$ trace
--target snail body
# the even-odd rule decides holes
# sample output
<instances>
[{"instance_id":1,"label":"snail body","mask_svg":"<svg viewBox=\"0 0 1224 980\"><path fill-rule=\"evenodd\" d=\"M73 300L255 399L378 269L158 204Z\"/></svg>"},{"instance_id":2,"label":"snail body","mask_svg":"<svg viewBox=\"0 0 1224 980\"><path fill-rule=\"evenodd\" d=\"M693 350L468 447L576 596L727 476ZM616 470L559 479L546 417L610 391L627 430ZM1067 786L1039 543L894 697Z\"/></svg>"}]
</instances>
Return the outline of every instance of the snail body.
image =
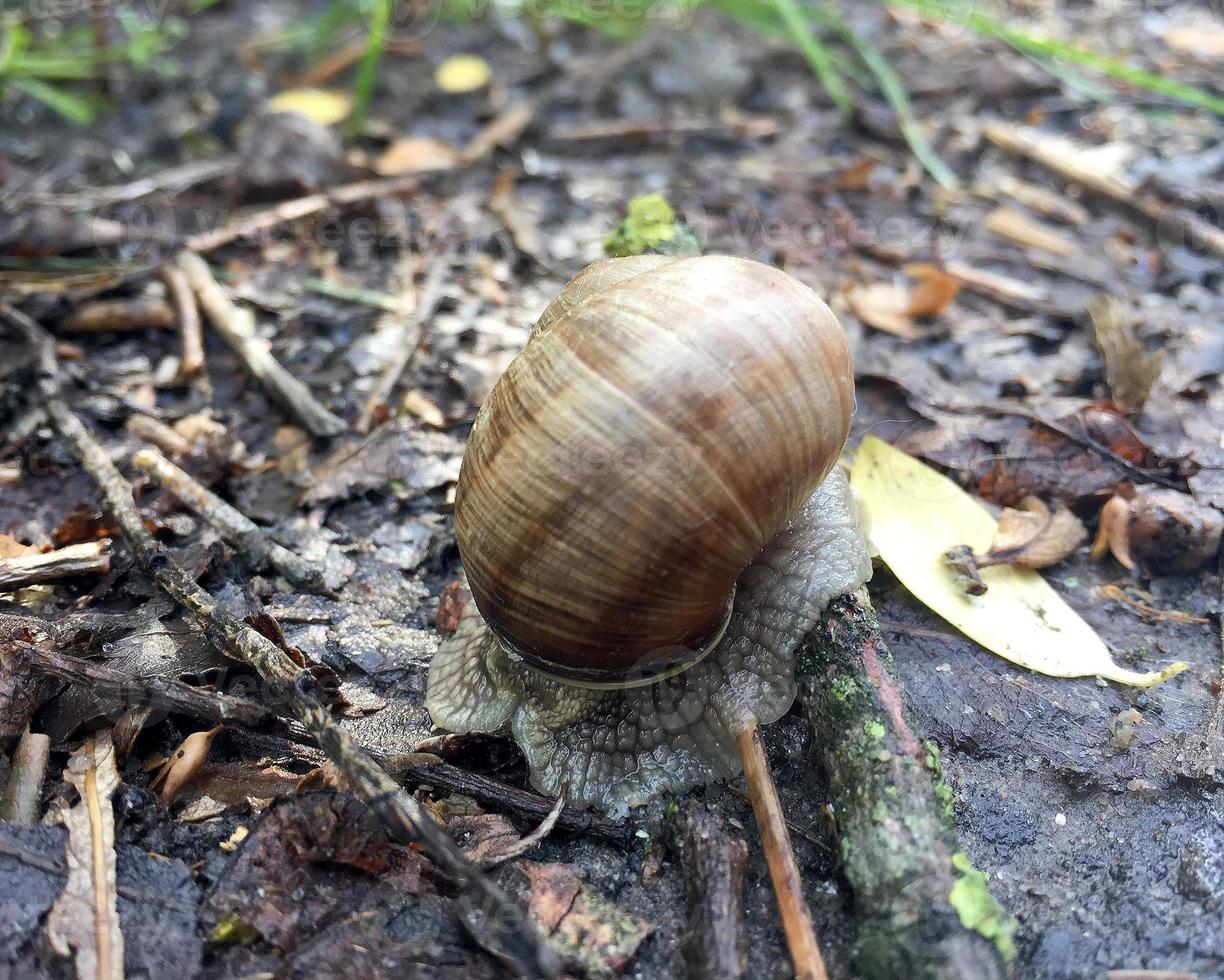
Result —
<instances>
[{"instance_id":1,"label":"snail body","mask_svg":"<svg viewBox=\"0 0 1224 980\"><path fill-rule=\"evenodd\" d=\"M473 425L455 499L456 535L475 603L431 665L427 703L436 723L455 731L513 729L541 790L568 789L571 799L609 806L736 771L735 713L749 712L765 722L787 710L794 696L793 649L828 599L861 583L870 571L842 477L830 474L846 439L854 402L852 367L844 335L831 312L809 289L781 271L742 259L640 257L596 263L579 274L541 316L531 339L492 390Z\"/></svg>"}]
</instances>

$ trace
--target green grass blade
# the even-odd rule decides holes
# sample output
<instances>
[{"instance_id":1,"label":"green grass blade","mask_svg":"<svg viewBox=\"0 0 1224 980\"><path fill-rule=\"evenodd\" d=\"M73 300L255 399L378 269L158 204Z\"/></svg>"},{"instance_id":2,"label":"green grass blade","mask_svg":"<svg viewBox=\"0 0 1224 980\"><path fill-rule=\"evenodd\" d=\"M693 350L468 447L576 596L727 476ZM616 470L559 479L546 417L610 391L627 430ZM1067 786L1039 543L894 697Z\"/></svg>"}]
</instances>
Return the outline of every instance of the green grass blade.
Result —
<instances>
[{"instance_id":1,"label":"green grass blade","mask_svg":"<svg viewBox=\"0 0 1224 980\"><path fill-rule=\"evenodd\" d=\"M363 130L377 75L379 65L383 55L395 0L373 0L370 25L366 38L365 49L354 85L354 108L350 123L350 134L359 137Z\"/></svg>"},{"instance_id":2,"label":"green grass blade","mask_svg":"<svg viewBox=\"0 0 1224 980\"><path fill-rule=\"evenodd\" d=\"M945 188L955 190L961 186L958 177L943 161L922 132L903 82L882 53L875 45L855 32L831 14L825 14L835 31L843 37L858 54L874 77L884 97L894 112L903 136L915 156L930 176Z\"/></svg>"},{"instance_id":3,"label":"green grass blade","mask_svg":"<svg viewBox=\"0 0 1224 980\"><path fill-rule=\"evenodd\" d=\"M9 86L43 103L73 123L86 126L96 118L98 105L95 100L80 96L36 78L14 77L7 80Z\"/></svg>"},{"instance_id":4,"label":"green grass blade","mask_svg":"<svg viewBox=\"0 0 1224 980\"><path fill-rule=\"evenodd\" d=\"M1094 52L1056 41L1038 38L1016 29L966 4L963 8L945 0L883 0L884 4L908 7L932 19L957 23L979 34L1001 40L1025 54L1055 59L1093 70L1113 79L1224 116L1224 98L1155 73Z\"/></svg>"},{"instance_id":5,"label":"green grass blade","mask_svg":"<svg viewBox=\"0 0 1224 980\"><path fill-rule=\"evenodd\" d=\"M829 54L823 43L813 32L802 12L794 0L772 0L790 37L803 54L826 92L841 112L848 113L852 107L850 96L840 76L833 68Z\"/></svg>"}]
</instances>

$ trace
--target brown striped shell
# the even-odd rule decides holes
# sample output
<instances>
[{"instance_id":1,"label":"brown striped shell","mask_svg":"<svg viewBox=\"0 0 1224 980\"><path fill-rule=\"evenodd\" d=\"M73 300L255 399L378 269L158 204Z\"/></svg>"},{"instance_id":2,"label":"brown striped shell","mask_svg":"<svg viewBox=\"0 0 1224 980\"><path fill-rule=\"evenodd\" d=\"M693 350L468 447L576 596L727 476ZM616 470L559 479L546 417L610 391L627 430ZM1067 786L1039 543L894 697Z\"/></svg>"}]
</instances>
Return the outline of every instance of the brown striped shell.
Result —
<instances>
[{"instance_id":1,"label":"brown striped shell","mask_svg":"<svg viewBox=\"0 0 1224 980\"><path fill-rule=\"evenodd\" d=\"M730 257L671 258L646 256L595 263L580 273L542 315L532 338L494 387L475 422L465 455L454 508L458 543L476 606L508 648L568 676L614 677L676 661L719 630L737 578L829 473L845 442L854 405L852 366L844 334L832 313L812 291L779 269Z\"/></svg>"}]
</instances>

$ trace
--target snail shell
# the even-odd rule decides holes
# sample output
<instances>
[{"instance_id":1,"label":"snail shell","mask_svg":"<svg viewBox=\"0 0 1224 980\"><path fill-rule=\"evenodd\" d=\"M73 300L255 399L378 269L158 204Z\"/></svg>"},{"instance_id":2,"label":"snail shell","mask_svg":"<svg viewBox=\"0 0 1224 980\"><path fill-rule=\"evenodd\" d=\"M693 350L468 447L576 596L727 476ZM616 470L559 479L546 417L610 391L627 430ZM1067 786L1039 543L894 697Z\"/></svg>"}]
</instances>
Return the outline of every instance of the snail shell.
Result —
<instances>
[{"instance_id":1,"label":"snail shell","mask_svg":"<svg viewBox=\"0 0 1224 980\"><path fill-rule=\"evenodd\" d=\"M736 580L829 473L845 442L854 405L852 366L844 334L827 306L808 288L775 268L729 257L671 258L648 256L595 263L578 276L542 315L532 338L495 386L474 422L454 503L458 543L477 609L508 650L564 679L610 678L667 665L716 638L726 619Z\"/></svg>"}]
</instances>

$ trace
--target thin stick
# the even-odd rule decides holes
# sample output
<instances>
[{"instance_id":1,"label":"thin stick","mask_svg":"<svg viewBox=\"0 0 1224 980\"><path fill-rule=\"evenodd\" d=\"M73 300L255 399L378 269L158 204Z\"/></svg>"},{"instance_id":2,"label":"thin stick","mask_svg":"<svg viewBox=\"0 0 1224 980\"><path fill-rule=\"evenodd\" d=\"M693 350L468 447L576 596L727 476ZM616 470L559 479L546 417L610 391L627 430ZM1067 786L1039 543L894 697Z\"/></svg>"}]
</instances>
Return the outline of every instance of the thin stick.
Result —
<instances>
[{"instance_id":1,"label":"thin stick","mask_svg":"<svg viewBox=\"0 0 1224 980\"><path fill-rule=\"evenodd\" d=\"M345 423L316 400L305 385L290 374L274 357L265 341L256 334L254 318L250 311L235 304L213 276L206 263L197 255L187 252L180 254L177 261L211 322L234 352L270 395L291 416L316 436L333 436L346 428Z\"/></svg>"},{"instance_id":2,"label":"thin stick","mask_svg":"<svg viewBox=\"0 0 1224 980\"><path fill-rule=\"evenodd\" d=\"M179 373L182 378L189 378L199 373L205 366L201 320L197 303L189 281L181 268L172 262L167 262L162 266L161 273L175 312L180 338L181 351Z\"/></svg>"},{"instance_id":3,"label":"thin stick","mask_svg":"<svg viewBox=\"0 0 1224 980\"><path fill-rule=\"evenodd\" d=\"M21 328L38 351L45 370L39 384L53 425L99 490L116 525L143 571L195 618L212 644L219 650L252 666L268 684L270 704L286 704L353 786L356 795L365 802L399 842L418 841L427 855L463 891L462 920L475 940L525 976L556 976L559 968L557 956L510 897L476 868L433 820L332 717L319 698L315 679L274 643L230 613L188 575L148 531L134 503L131 486L114 467L108 455L60 396L52 339L38 324L10 306L0 303L0 313Z\"/></svg>"},{"instance_id":4,"label":"thin stick","mask_svg":"<svg viewBox=\"0 0 1224 980\"><path fill-rule=\"evenodd\" d=\"M282 720L269 708L262 704L218 692L206 691L173 679L160 676L143 677L123 672L103 664L40 647L32 643L17 641L12 644L13 653L36 673L60 679L74 685L88 688L98 698L128 707L143 705L184 714L198 719L259 730L284 726Z\"/></svg>"},{"instance_id":5,"label":"thin stick","mask_svg":"<svg viewBox=\"0 0 1224 980\"><path fill-rule=\"evenodd\" d=\"M11 760L8 779L3 796L0 800L0 821L23 825L32 825L37 821L39 805L42 795L42 786L50 752L50 738L44 734L33 734L27 729L21 738Z\"/></svg>"},{"instance_id":6,"label":"thin stick","mask_svg":"<svg viewBox=\"0 0 1224 980\"><path fill-rule=\"evenodd\" d=\"M754 718L738 732L737 740L745 777L779 908L792 962L799 980L827 980L827 973L816 938L809 908L803 895L801 879L775 785L762 745L758 722Z\"/></svg>"},{"instance_id":7,"label":"thin stick","mask_svg":"<svg viewBox=\"0 0 1224 980\"><path fill-rule=\"evenodd\" d=\"M342 186L327 193L318 193L280 203L274 207L238 218L222 228L189 236L185 246L193 252L207 253L241 238L253 238L283 224L318 213L336 205L357 203L374 198L396 196L416 190L419 181L413 177L396 177L387 179L362 181Z\"/></svg>"},{"instance_id":8,"label":"thin stick","mask_svg":"<svg viewBox=\"0 0 1224 980\"><path fill-rule=\"evenodd\" d=\"M123 332L170 328L174 320L173 311L166 301L158 297L138 296L115 299L97 300L85 303L78 307L59 324L58 330L73 333Z\"/></svg>"},{"instance_id":9,"label":"thin stick","mask_svg":"<svg viewBox=\"0 0 1224 980\"><path fill-rule=\"evenodd\" d=\"M404 324L400 340L394 344L392 360L387 364L367 399L355 427L358 432L364 434L369 432L374 416L382 406L388 404L395 387L419 350L425 338L427 322L441 298L443 284L450 267L449 255L435 261L426 276L418 293L416 305L409 321Z\"/></svg>"},{"instance_id":10,"label":"thin stick","mask_svg":"<svg viewBox=\"0 0 1224 980\"><path fill-rule=\"evenodd\" d=\"M87 542L44 553L19 556L7 559L0 559L0 591L11 591L28 586L83 574L98 574L108 572L110 565L110 556L104 549L104 542Z\"/></svg>"},{"instance_id":11,"label":"thin stick","mask_svg":"<svg viewBox=\"0 0 1224 980\"><path fill-rule=\"evenodd\" d=\"M1061 176L1119 204L1137 212L1157 224L1157 232L1175 231L1179 245L1184 241L1224 258L1224 232L1190 209L1168 204L1152 193L1144 191L1135 182L1094 167L1082 151L1049 138L1045 138L1037 131L1000 121L983 124L982 133L993 143L1006 151L1033 161Z\"/></svg>"},{"instance_id":12,"label":"thin stick","mask_svg":"<svg viewBox=\"0 0 1224 980\"><path fill-rule=\"evenodd\" d=\"M314 592L329 592L319 568L271 539L263 529L155 450L143 449L133 454L132 465L149 475L177 499L214 526L224 538L258 566L271 565L295 585Z\"/></svg>"}]
</instances>

